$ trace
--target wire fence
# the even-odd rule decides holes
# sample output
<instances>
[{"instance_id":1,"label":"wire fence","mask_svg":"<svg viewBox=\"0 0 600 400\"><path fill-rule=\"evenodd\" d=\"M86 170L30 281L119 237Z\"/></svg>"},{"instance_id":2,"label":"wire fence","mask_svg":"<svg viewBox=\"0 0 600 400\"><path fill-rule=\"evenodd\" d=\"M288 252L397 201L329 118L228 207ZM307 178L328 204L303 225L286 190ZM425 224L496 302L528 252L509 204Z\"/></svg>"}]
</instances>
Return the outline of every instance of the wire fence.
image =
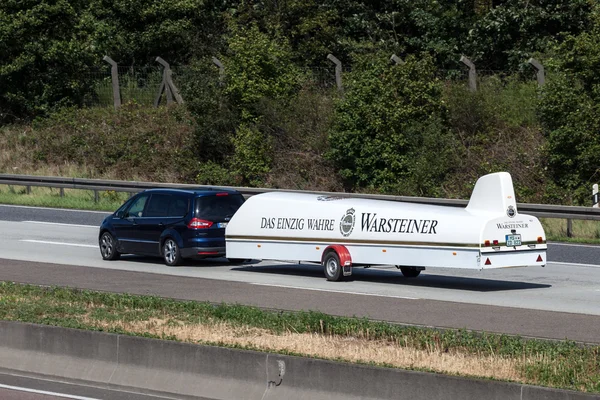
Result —
<instances>
[{"instance_id":1,"label":"wire fence","mask_svg":"<svg viewBox=\"0 0 600 400\"><path fill-rule=\"evenodd\" d=\"M151 106L157 103L157 97L161 96L158 102L162 104L166 103L166 92L160 92L163 81L164 70L161 65L154 66L118 66L118 84L121 103L133 103L146 106ZM83 105L89 107L110 107L114 106L113 97L113 86L110 66L91 68L82 79L86 82L87 90L83 98ZM476 75L476 87L483 87L491 83L505 85L515 81L531 83L531 88L535 90L536 86L536 72L532 69L519 71L477 70ZM328 92L342 89L336 78L335 67L306 69L301 71L299 86L313 90ZM212 75L208 74L203 75L184 65L170 67L172 80L176 87L185 87L190 79L198 80L205 79L219 79L217 74ZM469 85L469 71L466 67L455 69L439 69L435 76L449 84L462 84ZM350 66L344 65L341 74L340 82L351 70Z\"/></svg>"}]
</instances>

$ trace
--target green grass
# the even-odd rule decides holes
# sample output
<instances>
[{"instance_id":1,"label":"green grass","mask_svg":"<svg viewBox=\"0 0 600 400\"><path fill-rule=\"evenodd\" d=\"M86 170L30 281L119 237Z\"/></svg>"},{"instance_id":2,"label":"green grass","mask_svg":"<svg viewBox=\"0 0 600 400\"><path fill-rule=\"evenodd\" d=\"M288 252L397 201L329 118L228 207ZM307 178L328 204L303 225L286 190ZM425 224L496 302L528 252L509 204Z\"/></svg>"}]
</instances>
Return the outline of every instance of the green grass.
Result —
<instances>
[{"instance_id":1,"label":"green grass","mask_svg":"<svg viewBox=\"0 0 600 400\"><path fill-rule=\"evenodd\" d=\"M177 325L226 323L232 326L246 326L265 329L276 334L291 332L356 338L379 341L393 345L443 353L451 352L482 356L506 357L520 361L518 366L522 382L554 387L591 392L600 392L600 347L583 346L571 341L558 342L523 338L505 335L469 332L465 330L441 330L397 325L358 318L336 317L317 312L294 312L270 311L248 306L223 304L215 305L206 302L180 301L150 296L106 293L64 288L45 288L0 282L0 319L83 329L100 330L136 335L153 336L147 333L128 332L120 323L130 321L146 321L155 318ZM114 321L114 327L99 329L94 321Z\"/></svg>"},{"instance_id":2,"label":"green grass","mask_svg":"<svg viewBox=\"0 0 600 400\"><path fill-rule=\"evenodd\" d=\"M128 193L109 191L99 191L99 197L98 202L95 202L94 192L89 190L67 189L64 190L64 197L60 196L60 189L37 187L32 187L28 195L26 187L4 185L0 187L0 204L23 205L29 206L59 208L87 210L110 211L114 211L129 197Z\"/></svg>"},{"instance_id":3,"label":"green grass","mask_svg":"<svg viewBox=\"0 0 600 400\"><path fill-rule=\"evenodd\" d=\"M569 238L567 235L567 219L559 219L541 218L540 220L544 228L548 240L553 241L574 242L581 243L600 244L600 221L578 220L572 220L572 225L573 237Z\"/></svg>"}]
</instances>

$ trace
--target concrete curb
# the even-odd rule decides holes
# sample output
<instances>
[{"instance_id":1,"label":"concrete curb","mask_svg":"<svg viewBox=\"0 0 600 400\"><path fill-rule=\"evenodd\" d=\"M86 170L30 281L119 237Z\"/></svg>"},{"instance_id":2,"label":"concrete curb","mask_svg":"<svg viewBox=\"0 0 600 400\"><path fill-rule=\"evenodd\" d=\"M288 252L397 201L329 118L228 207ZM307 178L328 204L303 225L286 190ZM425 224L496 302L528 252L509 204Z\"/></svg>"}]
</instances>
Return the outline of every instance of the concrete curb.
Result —
<instances>
[{"instance_id":1,"label":"concrete curb","mask_svg":"<svg viewBox=\"0 0 600 400\"><path fill-rule=\"evenodd\" d=\"M217 399L374 399L428 399L565 400L600 399L600 396L512 383L461 378L438 374L382 368L242 350L215 347L82 330L4 321L0 321L0 367L32 374L57 377L118 387L136 388L141 391L167 393L185 396L198 396Z\"/></svg>"}]
</instances>

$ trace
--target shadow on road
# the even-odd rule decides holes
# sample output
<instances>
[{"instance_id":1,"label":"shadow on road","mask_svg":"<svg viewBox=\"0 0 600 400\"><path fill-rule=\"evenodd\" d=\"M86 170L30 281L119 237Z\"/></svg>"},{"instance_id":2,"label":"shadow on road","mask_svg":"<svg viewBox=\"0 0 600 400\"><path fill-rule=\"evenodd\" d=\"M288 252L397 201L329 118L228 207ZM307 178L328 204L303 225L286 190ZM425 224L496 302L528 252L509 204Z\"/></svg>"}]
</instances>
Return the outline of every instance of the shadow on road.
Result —
<instances>
[{"instance_id":1,"label":"shadow on road","mask_svg":"<svg viewBox=\"0 0 600 400\"><path fill-rule=\"evenodd\" d=\"M393 267L389 269L374 268L372 269L354 268L352 276L349 281L372 282L394 285L395 284L407 286L436 288L482 292L494 292L514 290L543 289L552 287L552 285L517 281L490 279L475 277L453 276L440 275L424 272L417 278L405 278L400 271ZM251 264L231 268L234 271L238 271L308 277L324 280L323 267L317 265L296 264L263 266L250 263ZM473 274L483 274L486 272L473 271ZM340 288L343 288L344 282L339 282Z\"/></svg>"}]
</instances>

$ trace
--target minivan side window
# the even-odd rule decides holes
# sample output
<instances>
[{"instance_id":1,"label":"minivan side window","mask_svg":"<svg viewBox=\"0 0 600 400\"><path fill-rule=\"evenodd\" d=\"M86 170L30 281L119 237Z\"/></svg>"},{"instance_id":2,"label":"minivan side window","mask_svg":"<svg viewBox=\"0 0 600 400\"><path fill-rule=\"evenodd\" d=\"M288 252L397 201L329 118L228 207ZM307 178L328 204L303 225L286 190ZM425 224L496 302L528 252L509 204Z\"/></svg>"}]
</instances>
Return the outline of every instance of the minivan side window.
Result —
<instances>
[{"instance_id":1,"label":"minivan side window","mask_svg":"<svg viewBox=\"0 0 600 400\"><path fill-rule=\"evenodd\" d=\"M146 202L148 198L148 195L142 195L133 202L127 211L124 216L124 218L135 217L142 217L142 215Z\"/></svg>"},{"instance_id":2,"label":"minivan side window","mask_svg":"<svg viewBox=\"0 0 600 400\"><path fill-rule=\"evenodd\" d=\"M170 203L168 213L168 217L181 217L185 216L188 212L189 200L186 196L177 195L173 195Z\"/></svg>"},{"instance_id":3,"label":"minivan side window","mask_svg":"<svg viewBox=\"0 0 600 400\"><path fill-rule=\"evenodd\" d=\"M166 217L168 212L169 206L172 196L168 194L153 193L150 198L148 205L144 214L144 217Z\"/></svg>"}]
</instances>

